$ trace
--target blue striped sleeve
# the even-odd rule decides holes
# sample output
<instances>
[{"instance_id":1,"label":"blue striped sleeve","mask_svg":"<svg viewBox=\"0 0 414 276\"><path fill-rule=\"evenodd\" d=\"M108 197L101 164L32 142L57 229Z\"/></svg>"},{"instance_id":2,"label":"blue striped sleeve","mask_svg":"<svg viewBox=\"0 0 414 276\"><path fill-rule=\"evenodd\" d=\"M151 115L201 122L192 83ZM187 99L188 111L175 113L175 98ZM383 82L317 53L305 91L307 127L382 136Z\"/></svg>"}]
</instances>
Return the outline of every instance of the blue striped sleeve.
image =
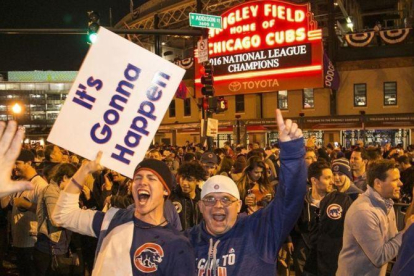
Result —
<instances>
[{"instance_id":1,"label":"blue striped sleeve","mask_svg":"<svg viewBox=\"0 0 414 276\"><path fill-rule=\"evenodd\" d=\"M104 218L105 214L106 213L102 212L99 211L95 213L92 224L92 227L96 237L99 237L99 235Z\"/></svg>"}]
</instances>

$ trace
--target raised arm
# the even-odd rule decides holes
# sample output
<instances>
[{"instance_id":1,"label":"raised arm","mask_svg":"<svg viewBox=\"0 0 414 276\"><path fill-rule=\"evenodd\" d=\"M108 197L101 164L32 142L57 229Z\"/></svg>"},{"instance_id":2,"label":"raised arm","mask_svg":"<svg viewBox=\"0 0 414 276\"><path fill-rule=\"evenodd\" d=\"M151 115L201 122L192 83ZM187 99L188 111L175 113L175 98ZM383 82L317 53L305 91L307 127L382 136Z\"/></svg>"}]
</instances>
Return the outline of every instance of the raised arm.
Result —
<instances>
[{"instance_id":1,"label":"raised arm","mask_svg":"<svg viewBox=\"0 0 414 276\"><path fill-rule=\"evenodd\" d=\"M11 176L12 170L16 160L20 153L21 149L21 143L24 138L25 129L22 127L17 128L17 123L14 121L9 121L9 122L6 128L6 122L0 121L0 189L0 198L11 194L17 192L33 188L29 181L12 181Z\"/></svg>"},{"instance_id":2,"label":"raised arm","mask_svg":"<svg viewBox=\"0 0 414 276\"><path fill-rule=\"evenodd\" d=\"M75 232L95 237L98 235L104 217L104 213L91 210L83 210L79 208L79 195L89 174L104 168L100 164L100 160L102 156L102 152L99 152L96 159L93 161L83 163L79 169L71 179L65 190L61 192L53 213L52 217L55 222L61 226Z\"/></svg>"},{"instance_id":3,"label":"raised arm","mask_svg":"<svg viewBox=\"0 0 414 276\"><path fill-rule=\"evenodd\" d=\"M280 110L276 110L276 115L279 131L280 149L280 160L281 164L279 182L276 193L275 199L265 208L255 213L248 218L251 228L252 234L257 239L256 246L257 251L266 261L270 262L275 260L280 247L287 237L296 222L301 211L306 190L306 167L304 163L304 156L305 152L302 131L298 128L297 124L289 120L284 121Z\"/></svg>"}]
</instances>

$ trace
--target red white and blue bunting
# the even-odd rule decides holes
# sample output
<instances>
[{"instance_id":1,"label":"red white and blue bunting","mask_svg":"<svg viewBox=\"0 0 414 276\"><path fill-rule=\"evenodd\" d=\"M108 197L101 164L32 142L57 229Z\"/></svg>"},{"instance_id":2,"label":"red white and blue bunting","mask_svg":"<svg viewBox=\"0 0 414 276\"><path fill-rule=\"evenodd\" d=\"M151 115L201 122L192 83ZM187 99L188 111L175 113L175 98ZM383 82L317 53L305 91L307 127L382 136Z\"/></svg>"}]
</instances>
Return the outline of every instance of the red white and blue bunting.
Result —
<instances>
[{"instance_id":1,"label":"red white and blue bunting","mask_svg":"<svg viewBox=\"0 0 414 276\"><path fill-rule=\"evenodd\" d=\"M406 28L402 29L386 30L380 31L380 36L383 41L389 44L396 44L401 42L405 40L407 37L411 29L409 28Z\"/></svg>"},{"instance_id":2,"label":"red white and blue bunting","mask_svg":"<svg viewBox=\"0 0 414 276\"><path fill-rule=\"evenodd\" d=\"M174 61L175 64L180 67L187 70L191 68L194 64L194 59L191 57L187 58L181 60L178 60Z\"/></svg>"},{"instance_id":3,"label":"red white and blue bunting","mask_svg":"<svg viewBox=\"0 0 414 276\"><path fill-rule=\"evenodd\" d=\"M364 47L368 45L372 40L374 36L375 32L374 31L370 31L370 32L359 33L351 34L347 34L346 33L345 38L348 44L354 47Z\"/></svg>"},{"instance_id":4,"label":"red white and blue bunting","mask_svg":"<svg viewBox=\"0 0 414 276\"><path fill-rule=\"evenodd\" d=\"M397 29L385 30L379 31L379 35L384 42L388 44L395 44L403 42L408 36L408 35L412 29L410 28L403 28L401 29ZM372 40L376 34L375 31L368 31L368 32L349 34L345 34L345 38L348 44L349 45L355 47L364 47L370 44Z\"/></svg>"}]
</instances>

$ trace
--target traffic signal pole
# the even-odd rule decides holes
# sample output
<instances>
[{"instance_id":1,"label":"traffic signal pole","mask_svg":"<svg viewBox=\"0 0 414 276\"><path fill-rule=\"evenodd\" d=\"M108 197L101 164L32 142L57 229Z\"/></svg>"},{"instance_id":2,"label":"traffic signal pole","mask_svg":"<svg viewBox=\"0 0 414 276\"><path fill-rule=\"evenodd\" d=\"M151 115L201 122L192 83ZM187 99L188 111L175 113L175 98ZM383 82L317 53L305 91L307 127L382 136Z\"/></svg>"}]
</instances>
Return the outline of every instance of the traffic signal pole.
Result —
<instances>
[{"instance_id":1,"label":"traffic signal pole","mask_svg":"<svg viewBox=\"0 0 414 276\"><path fill-rule=\"evenodd\" d=\"M202 30L196 30L174 29L120 29L108 27L104 27L112 32L119 34L132 34L155 35L171 35L194 36L202 36L203 32ZM29 34L34 35L47 35L54 34L69 35L87 35L87 29L0 29L0 34L17 35L25 35Z\"/></svg>"}]
</instances>

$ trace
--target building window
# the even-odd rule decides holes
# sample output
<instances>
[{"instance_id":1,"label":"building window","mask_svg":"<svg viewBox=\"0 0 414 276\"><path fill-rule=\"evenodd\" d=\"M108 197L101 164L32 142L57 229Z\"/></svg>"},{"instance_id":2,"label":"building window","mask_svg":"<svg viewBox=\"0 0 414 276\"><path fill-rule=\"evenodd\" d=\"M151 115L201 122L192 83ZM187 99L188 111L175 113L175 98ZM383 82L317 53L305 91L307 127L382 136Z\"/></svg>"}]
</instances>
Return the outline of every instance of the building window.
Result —
<instances>
[{"instance_id":1,"label":"building window","mask_svg":"<svg viewBox=\"0 0 414 276\"><path fill-rule=\"evenodd\" d=\"M397 83L395 82L384 82L384 105L387 106L393 105L397 105Z\"/></svg>"},{"instance_id":2,"label":"building window","mask_svg":"<svg viewBox=\"0 0 414 276\"><path fill-rule=\"evenodd\" d=\"M236 113L240 113L245 111L245 102L244 95L236 95L235 98L235 103L236 101L235 106L236 110L235 111Z\"/></svg>"},{"instance_id":3,"label":"building window","mask_svg":"<svg viewBox=\"0 0 414 276\"><path fill-rule=\"evenodd\" d=\"M51 83L50 86L50 90L55 91L61 91L65 89L65 84L61 83Z\"/></svg>"},{"instance_id":4,"label":"building window","mask_svg":"<svg viewBox=\"0 0 414 276\"><path fill-rule=\"evenodd\" d=\"M283 91L278 91L277 97L278 101L278 108L281 109L287 110L288 108L288 91L286 90L281 90Z\"/></svg>"},{"instance_id":5,"label":"building window","mask_svg":"<svg viewBox=\"0 0 414 276\"><path fill-rule=\"evenodd\" d=\"M169 117L176 117L176 112L175 99L173 99L170 104L169 109Z\"/></svg>"},{"instance_id":6,"label":"building window","mask_svg":"<svg viewBox=\"0 0 414 276\"><path fill-rule=\"evenodd\" d=\"M367 101L366 88L366 84L354 84L354 106L357 107L367 106Z\"/></svg>"},{"instance_id":7,"label":"building window","mask_svg":"<svg viewBox=\"0 0 414 276\"><path fill-rule=\"evenodd\" d=\"M36 83L35 86L35 90L43 91L44 89L44 91L49 90L49 84L47 83Z\"/></svg>"},{"instance_id":8,"label":"building window","mask_svg":"<svg viewBox=\"0 0 414 276\"><path fill-rule=\"evenodd\" d=\"M35 90L35 84L33 83L22 83L20 86L22 90Z\"/></svg>"},{"instance_id":9,"label":"building window","mask_svg":"<svg viewBox=\"0 0 414 276\"><path fill-rule=\"evenodd\" d=\"M184 100L184 116L191 116L191 98L187 98L185 99Z\"/></svg>"},{"instance_id":10,"label":"building window","mask_svg":"<svg viewBox=\"0 0 414 276\"><path fill-rule=\"evenodd\" d=\"M314 108L314 92L313 88L306 88L304 89L303 90L303 108L305 109Z\"/></svg>"}]
</instances>

